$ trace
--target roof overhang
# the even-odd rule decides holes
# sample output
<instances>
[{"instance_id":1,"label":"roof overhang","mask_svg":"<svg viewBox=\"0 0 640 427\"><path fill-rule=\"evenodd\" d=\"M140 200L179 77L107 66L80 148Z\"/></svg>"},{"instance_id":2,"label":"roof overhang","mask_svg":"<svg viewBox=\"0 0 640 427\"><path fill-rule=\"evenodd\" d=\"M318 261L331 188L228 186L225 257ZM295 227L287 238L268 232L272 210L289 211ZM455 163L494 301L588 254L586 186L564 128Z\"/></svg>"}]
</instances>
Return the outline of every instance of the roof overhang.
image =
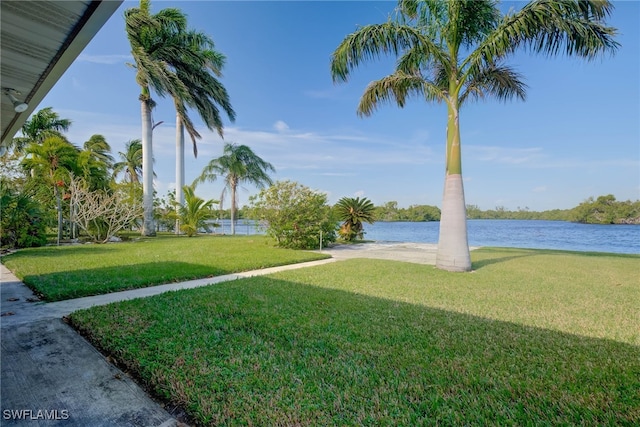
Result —
<instances>
[{"instance_id":1,"label":"roof overhang","mask_svg":"<svg viewBox=\"0 0 640 427\"><path fill-rule=\"evenodd\" d=\"M93 37L118 8L123 0L87 1L45 1L1 0L0 5L1 24L0 29L0 48L1 52L0 75L2 88L11 88L18 92L17 98L28 104L28 108L21 113L15 112L11 101L2 89L1 98L1 119L0 123L2 134L1 142L3 146L14 137L26 120Z\"/></svg>"}]
</instances>

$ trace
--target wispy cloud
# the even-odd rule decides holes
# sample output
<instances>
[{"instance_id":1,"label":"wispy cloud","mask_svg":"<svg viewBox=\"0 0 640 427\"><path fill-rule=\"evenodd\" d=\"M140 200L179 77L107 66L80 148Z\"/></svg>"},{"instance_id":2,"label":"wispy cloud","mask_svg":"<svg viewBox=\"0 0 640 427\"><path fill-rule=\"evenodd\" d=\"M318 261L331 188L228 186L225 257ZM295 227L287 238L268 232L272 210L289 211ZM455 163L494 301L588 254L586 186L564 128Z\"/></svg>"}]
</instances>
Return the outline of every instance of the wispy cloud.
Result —
<instances>
[{"instance_id":1,"label":"wispy cloud","mask_svg":"<svg viewBox=\"0 0 640 427\"><path fill-rule=\"evenodd\" d=\"M491 146L472 146L474 145L466 147L474 159L485 162L515 165L520 165L534 162L544 158L544 154L542 148L537 147L529 148L518 148Z\"/></svg>"},{"instance_id":2,"label":"wispy cloud","mask_svg":"<svg viewBox=\"0 0 640 427\"><path fill-rule=\"evenodd\" d=\"M575 153L575 157L553 157L540 147L520 148L489 146L468 146L465 147L465 151L473 160L489 163L516 166L521 168L540 169L591 169L616 167L623 168L636 168L640 167L640 163L637 159L629 158L582 158L580 152Z\"/></svg>"},{"instance_id":3,"label":"wispy cloud","mask_svg":"<svg viewBox=\"0 0 640 427\"><path fill-rule=\"evenodd\" d=\"M429 146L413 142L400 136L394 137L372 136L357 132L310 131L291 128L287 125L288 130L282 132L286 123L282 120L283 125L275 126L270 129L247 129L239 127L225 127L225 140L250 146L261 157L275 165L277 172L273 179L291 179L303 182L310 176L328 179L346 177L365 177L365 170L391 171L395 168L405 169L430 163L441 164L441 153L434 154ZM107 115L82 111L70 111L60 110L59 115L73 119L74 123L68 134L70 140L80 145L95 133L103 134L112 147L112 151L117 158L118 151L124 151L124 144L131 139L140 138L141 128L138 116ZM154 169L157 175L155 183L158 194L163 195L175 186L175 125L169 121L154 129L153 138ZM186 183L190 183L210 160L222 154L223 141L216 133L204 131L204 127L197 123L195 127L202 128L203 139L198 142L198 159L192 157L190 141L186 140ZM203 185L203 189L219 185L214 183Z\"/></svg>"},{"instance_id":4,"label":"wispy cloud","mask_svg":"<svg viewBox=\"0 0 640 427\"><path fill-rule=\"evenodd\" d=\"M289 126L283 121L281 120L279 120L275 122L273 126L276 131L281 132L285 132L289 130Z\"/></svg>"},{"instance_id":5,"label":"wispy cloud","mask_svg":"<svg viewBox=\"0 0 640 427\"><path fill-rule=\"evenodd\" d=\"M131 55L116 54L104 55L98 55L80 54L77 59L77 61L94 63L97 64L106 64L110 65L122 63L128 61L132 61Z\"/></svg>"}]
</instances>

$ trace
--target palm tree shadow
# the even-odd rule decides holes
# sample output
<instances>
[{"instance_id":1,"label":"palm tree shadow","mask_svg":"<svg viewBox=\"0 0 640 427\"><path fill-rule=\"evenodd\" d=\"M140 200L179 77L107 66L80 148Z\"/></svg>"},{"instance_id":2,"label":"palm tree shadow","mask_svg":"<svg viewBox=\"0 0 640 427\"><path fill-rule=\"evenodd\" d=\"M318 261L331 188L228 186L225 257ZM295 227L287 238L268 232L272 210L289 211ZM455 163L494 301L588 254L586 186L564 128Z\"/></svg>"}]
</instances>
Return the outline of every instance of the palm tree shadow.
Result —
<instances>
[{"instance_id":1,"label":"palm tree shadow","mask_svg":"<svg viewBox=\"0 0 640 427\"><path fill-rule=\"evenodd\" d=\"M526 257L539 255L539 252L525 249L501 248L481 248L478 253L490 255L485 258L472 262L472 269L477 270L493 264L505 262L515 259ZM504 254L512 251L513 255L504 256ZM491 257L492 253L495 257Z\"/></svg>"}]
</instances>

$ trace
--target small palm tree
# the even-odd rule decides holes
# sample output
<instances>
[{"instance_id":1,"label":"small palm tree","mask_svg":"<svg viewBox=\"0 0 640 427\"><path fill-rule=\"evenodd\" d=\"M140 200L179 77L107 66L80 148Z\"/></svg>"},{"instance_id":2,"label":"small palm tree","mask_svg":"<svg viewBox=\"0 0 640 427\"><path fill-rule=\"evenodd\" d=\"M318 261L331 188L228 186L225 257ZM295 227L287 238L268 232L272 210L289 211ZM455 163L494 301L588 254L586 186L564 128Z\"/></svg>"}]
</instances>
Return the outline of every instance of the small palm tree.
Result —
<instances>
[{"instance_id":1,"label":"small palm tree","mask_svg":"<svg viewBox=\"0 0 640 427\"><path fill-rule=\"evenodd\" d=\"M88 184L90 189L105 189L109 186L111 179L111 170L113 166L114 159L111 155L111 147L103 136L98 134L94 134L84 143L83 148L80 152L78 161L84 177Z\"/></svg>"},{"instance_id":2,"label":"small palm tree","mask_svg":"<svg viewBox=\"0 0 640 427\"><path fill-rule=\"evenodd\" d=\"M197 236L198 230L203 229L210 233L211 229L207 221L215 218L215 212L212 205L219 203L214 200L206 201L195 194L195 185L182 187L185 197L185 201L184 205L180 205L177 201L173 201L177 208L177 216L179 217L181 230L189 237Z\"/></svg>"},{"instance_id":3,"label":"small palm tree","mask_svg":"<svg viewBox=\"0 0 640 427\"><path fill-rule=\"evenodd\" d=\"M394 102L402 108L411 96L431 102L443 103L447 108L447 128L445 166L445 179L436 267L452 271L469 271L471 267L462 176L459 116L460 108L474 100L492 96L500 100L524 99L526 87L517 71L505 64L506 59L521 47L551 56L561 53L593 60L604 52L614 52L619 44L613 40L617 30L604 24L614 7L608 0L533 0L517 11L503 15L496 0L399 0L397 20L361 27L344 39L332 55L331 70L334 81L347 81L350 71L365 61L389 54L397 56L396 69L391 75L370 83L361 98L357 111L360 116L370 116L381 103Z\"/></svg>"},{"instance_id":4,"label":"small palm tree","mask_svg":"<svg viewBox=\"0 0 640 427\"><path fill-rule=\"evenodd\" d=\"M351 241L355 239L364 239L364 230L363 223L373 224L375 221L375 207L369 199L365 198L353 198L343 197L336 204L335 209L339 220L343 221L339 231L342 238L347 241Z\"/></svg>"},{"instance_id":5,"label":"small palm tree","mask_svg":"<svg viewBox=\"0 0 640 427\"><path fill-rule=\"evenodd\" d=\"M62 189L72 173L81 175L82 171L79 168L78 163L79 149L60 136L51 136L43 140L41 144L32 144L27 147L25 152L27 156L22 162L22 166L29 174L33 179L39 179L52 189L55 198L58 221L57 243L59 244L62 237L62 224L63 220L62 201Z\"/></svg>"},{"instance_id":6,"label":"small palm tree","mask_svg":"<svg viewBox=\"0 0 640 427\"><path fill-rule=\"evenodd\" d=\"M111 153L111 146L106 140L104 136L99 134L94 134L85 142L83 146L83 150L90 154L89 156L99 162L103 163L107 169L111 169L113 167L114 159Z\"/></svg>"},{"instance_id":7,"label":"small palm tree","mask_svg":"<svg viewBox=\"0 0 640 427\"><path fill-rule=\"evenodd\" d=\"M57 113L53 111L52 107L46 107L33 114L24 124L21 129L22 136L14 138L11 143L13 149L15 153L22 153L27 146L32 143L42 143L47 138L53 136L62 136L62 133L68 131L72 123L70 119L61 119Z\"/></svg>"},{"instance_id":8,"label":"small palm tree","mask_svg":"<svg viewBox=\"0 0 640 427\"><path fill-rule=\"evenodd\" d=\"M117 152L120 158L119 162L114 163L113 170L114 177L121 173L124 173L125 180L131 183L139 184L142 173L142 144L140 139L134 139L136 140L131 140L126 143L124 152Z\"/></svg>"},{"instance_id":9,"label":"small palm tree","mask_svg":"<svg viewBox=\"0 0 640 427\"><path fill-rule=\"evenodd\" d=\"M202 173L194 182L215 181L218 175L224 176L225 182L225 186L220 199L221 207L227 190L231 191L231 233L235 236L235 227L237 204L237 188L240 183L247 182L253 184L259 188L272 184L272 180L268 174L269 171L275 172L274 166L260 158L247 145L238 145L231 143L226 143L221 157L213 159L204 167Z\"/></svg>"}]
</instances>

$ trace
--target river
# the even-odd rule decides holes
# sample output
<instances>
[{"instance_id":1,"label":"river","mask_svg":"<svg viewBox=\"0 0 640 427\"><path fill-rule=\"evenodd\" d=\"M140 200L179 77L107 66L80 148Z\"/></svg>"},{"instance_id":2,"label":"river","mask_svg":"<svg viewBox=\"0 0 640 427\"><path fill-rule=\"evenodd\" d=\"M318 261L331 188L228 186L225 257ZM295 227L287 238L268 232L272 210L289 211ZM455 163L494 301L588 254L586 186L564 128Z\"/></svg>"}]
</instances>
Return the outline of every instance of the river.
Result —
<instances>
[{"instance_id":1,"label":"river","mask_svg":"<svg viewBox=\"0 0 640 427\"><path fill-rule=\"evenodd\" d=\"M528 220L468 220L468 237L470 246L488 246L551 249L600 252L640 254L640 225L613 225L583 224L560 221ZM439 232L439 222L377 222L373 224L365 224L365 239L383 242L402 242L437 243ZM251 221L238 220L236 230L237 234L253 234L257 233ZM216 232L230 233L229 221L224 221L223 227L216 230Z\"/></svg>"}]
</instances>

